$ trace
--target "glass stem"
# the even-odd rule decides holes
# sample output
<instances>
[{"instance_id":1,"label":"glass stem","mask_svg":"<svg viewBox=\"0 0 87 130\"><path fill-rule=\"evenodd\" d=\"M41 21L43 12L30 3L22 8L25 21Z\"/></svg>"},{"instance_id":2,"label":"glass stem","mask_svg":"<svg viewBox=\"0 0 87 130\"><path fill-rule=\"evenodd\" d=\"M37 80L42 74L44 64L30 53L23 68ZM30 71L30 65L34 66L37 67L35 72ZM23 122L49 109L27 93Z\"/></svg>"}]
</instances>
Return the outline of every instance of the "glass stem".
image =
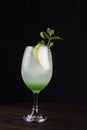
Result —
<instances>
[{"instance_id":1,"label":"glass stem","mask_svg":"<svg viewBox=\"0 0 87 130\"><path fill-rule=\"evenodd\" d=\"M33 113L38 113L38 95L40 94L37 93L32 94L34 95L33 104L33 109L32 107Z\"/></svg>"}]
</instances>

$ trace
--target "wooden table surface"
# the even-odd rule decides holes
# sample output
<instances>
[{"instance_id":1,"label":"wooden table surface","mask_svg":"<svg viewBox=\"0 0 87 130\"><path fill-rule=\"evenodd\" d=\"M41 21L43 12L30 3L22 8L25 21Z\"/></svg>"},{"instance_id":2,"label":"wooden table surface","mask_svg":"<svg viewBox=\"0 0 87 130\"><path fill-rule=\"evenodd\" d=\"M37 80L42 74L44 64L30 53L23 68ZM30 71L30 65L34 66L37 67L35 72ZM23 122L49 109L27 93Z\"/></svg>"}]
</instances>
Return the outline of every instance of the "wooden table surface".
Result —
<instances>
[{"instance_id":1,"label":"wooden table surface","mask_svg":"<svg viewBox=\"0 0 87 130\"><path fill-rule=\"evenodd\" d=\"M25 122L22 117L27 114L31 112L32 104L30 103L12 103L10 104L1 104L0 107L0 130L87 130L87 106L85 105L81 106L83 105L64 104L52 103L39 103L39 105L41 113L45 114L48 118L46 122L42 123L35 123L37 122L27 123Z\"/></svg>"}]
</instances>

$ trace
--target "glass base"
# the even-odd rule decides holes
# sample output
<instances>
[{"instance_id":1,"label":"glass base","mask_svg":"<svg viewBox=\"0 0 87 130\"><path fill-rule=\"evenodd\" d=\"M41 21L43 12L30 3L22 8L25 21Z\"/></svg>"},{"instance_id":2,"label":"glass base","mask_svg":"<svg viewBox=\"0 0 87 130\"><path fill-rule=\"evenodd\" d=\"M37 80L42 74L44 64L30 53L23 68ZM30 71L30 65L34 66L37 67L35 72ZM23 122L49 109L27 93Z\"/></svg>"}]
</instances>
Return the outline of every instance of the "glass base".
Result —
<instances>
[{"instance_id":1,"label":"glass base","mask_svg":"<svg viewBox=\"0 0 87 130\"><path fill-rule=\"evenodd\" d=\"M48 118L41 115L37 114L39 115L35 115L31 114L29 116L29 114L25 116L23 116L23 119L27 122L39 122L39 123L47 121L45 120Z\"/></svg>"}]
</instances>

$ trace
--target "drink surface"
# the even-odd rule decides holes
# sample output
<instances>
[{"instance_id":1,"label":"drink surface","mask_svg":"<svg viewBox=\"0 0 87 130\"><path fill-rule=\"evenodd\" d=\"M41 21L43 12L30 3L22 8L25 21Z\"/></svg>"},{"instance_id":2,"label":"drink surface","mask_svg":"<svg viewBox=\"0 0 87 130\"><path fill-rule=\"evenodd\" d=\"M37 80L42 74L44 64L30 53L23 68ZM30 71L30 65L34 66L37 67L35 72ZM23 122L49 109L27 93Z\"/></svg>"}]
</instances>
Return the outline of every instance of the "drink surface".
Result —
<instances>
[{"instance_id":1,"label":"drink surface","mask_svg":"<svg viewBox=\"0 0 87 130\"><path fill-rule=\"evenodd\" d=\"M35 60L33 54L33 49L35 49L31 46L27 46L25 49L22 62L21 72L23 80L26 85L29 89L35 93L38 93L47 86L51 79L52 75L52 57L50 49L49 51L48 49L49 53L49 59L50 69L48 70L44 70Z\"/></svg>"}]
</instances>

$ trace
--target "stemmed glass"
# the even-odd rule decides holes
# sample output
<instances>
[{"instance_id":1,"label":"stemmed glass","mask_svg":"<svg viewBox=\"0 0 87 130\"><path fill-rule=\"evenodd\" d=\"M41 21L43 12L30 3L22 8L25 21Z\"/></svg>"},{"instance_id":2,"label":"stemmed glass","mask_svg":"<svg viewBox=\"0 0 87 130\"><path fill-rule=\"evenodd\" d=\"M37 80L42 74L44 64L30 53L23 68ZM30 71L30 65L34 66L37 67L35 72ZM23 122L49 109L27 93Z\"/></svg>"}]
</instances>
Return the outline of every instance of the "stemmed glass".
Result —
<instances>
[{"instance_id":1,"label":"stemmed glass","mask_svg":"<svg viewBox=\"0 0 87 130\"><path fill-rule=\"evenodd\" d=\"M24 120L28 122L32 122L34 121L39 122L43 122L48 118L44 116L39 112L38 103L38 96L40 92L41 91L47 86L51 79L52 75L53 67L52 58L52 54L50 49L48 47L48 51L49 63L50 67L49 70L46 70L36 62L34 58L33 53L34 46L26 46L24 52L22 60L21 68L21 72L22 78L26 86L33 92L34 98L32 110L31 114L25 115L23 117Z\"/></svg>"}]
</instances>

